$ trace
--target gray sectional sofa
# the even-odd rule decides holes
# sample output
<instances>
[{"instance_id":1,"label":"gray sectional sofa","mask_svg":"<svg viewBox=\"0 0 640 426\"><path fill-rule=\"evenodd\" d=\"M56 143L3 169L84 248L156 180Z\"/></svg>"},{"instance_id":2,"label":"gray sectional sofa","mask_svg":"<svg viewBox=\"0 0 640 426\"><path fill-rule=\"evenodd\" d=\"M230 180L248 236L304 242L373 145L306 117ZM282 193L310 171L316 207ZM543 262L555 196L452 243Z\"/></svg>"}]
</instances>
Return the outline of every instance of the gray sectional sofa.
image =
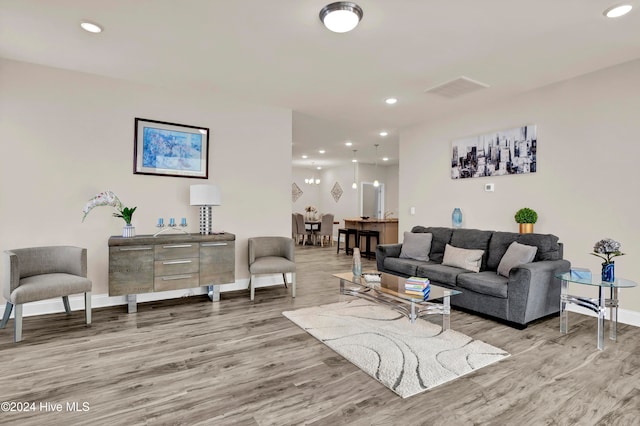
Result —
<instances>
[{"instance_id":1,"label":"gray sectional sofa","mask_svg":"<svg viewBox=\"0 0 640 426\"><path fill-rule=\"evenodd\" d=\"M560 281L553 275L570 271L570 262L563 259L563 247L556 236L548 234L521 234L508 232L416 226L412 229L412 233L432 233L431 244L427 261L410 258L401 258L402 244L392 244L378 245L376 251L378 271L405 277L413 276L428 277L433 284L461 291L461 294L451 297L451 305L457 307L501 320L519 328L525 328L527 324L537 319L560 312ZM479 273L453 266L442 265L447 244L458 248L484 250L482 258L478 260ZM497 274L501 260L513 242L538 248L532 262L516 266L508 270L508 277Z\"/></svg>"}]
</instances>

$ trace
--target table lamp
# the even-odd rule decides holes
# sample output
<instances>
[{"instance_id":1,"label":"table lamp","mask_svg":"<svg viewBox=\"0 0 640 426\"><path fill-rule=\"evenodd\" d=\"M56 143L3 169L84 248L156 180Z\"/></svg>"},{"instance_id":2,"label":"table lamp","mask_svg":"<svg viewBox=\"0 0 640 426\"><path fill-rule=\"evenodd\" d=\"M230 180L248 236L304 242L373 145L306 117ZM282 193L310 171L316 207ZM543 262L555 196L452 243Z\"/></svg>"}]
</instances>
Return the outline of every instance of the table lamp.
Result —
<instances>
[{"instance_id":1,"label":"table lamp","mask_svg":"<svg viewBox=\"0 0 640 426\"><path fill-rule=\"evenodd\" d=\"M219 188L217 185L198 184L200 185L190 185L190 205L195 206L200 206L200 234L213 234L212 221L212 206L217 206L221 205L221 196Z\"/></svg>"}]
</instances>

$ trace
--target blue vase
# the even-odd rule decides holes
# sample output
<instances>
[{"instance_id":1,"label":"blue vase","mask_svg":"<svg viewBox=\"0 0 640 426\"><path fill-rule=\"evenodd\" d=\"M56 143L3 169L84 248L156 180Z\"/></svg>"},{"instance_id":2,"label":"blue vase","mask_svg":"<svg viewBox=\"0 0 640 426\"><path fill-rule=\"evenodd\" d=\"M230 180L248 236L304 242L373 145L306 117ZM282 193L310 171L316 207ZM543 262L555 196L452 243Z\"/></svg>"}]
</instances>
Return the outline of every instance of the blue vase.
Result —
<instances>
[{"instance_id":1,"label":"blue vase","mask_svg":"<svg viewBox=\"0 0 640 426\"><path fill-rule=\"evenodd\" d=\"M601 278L603 282L614 282L615 280L614 267L614 262L610 262L612 263L603 263L602 266L602 273Z\"/></svg>"},{"instance_id":2,"label":"blue vase","mask_svg":"<svg viewBox=\"0 0 640 426\"><path fill-rule=\"evenodd\" d=\"M462 225L462 213L460 209L458 208L454 208L452 215L452 223L454 228L460 228Z\"/></svg>"}]
</instances>

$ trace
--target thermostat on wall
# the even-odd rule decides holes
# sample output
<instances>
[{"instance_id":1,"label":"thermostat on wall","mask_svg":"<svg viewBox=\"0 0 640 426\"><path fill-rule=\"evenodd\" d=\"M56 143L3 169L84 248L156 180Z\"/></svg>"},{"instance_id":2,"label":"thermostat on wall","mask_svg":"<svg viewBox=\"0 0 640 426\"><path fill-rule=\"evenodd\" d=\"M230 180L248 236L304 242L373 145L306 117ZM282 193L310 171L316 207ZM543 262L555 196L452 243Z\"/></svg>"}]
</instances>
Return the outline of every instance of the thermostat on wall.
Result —
<instances>
[{"instance_id":1,"label":"thermostat on wall","mask_svg":"<svg viewBox=\"0 0 640 426\"><path fill-rule=\"evenodd\" d=\"M492 183L487 183L489 184L485 184L484 188L486 192L493 192L494 190L494 184Z\"/></svg>"}]
</instances>

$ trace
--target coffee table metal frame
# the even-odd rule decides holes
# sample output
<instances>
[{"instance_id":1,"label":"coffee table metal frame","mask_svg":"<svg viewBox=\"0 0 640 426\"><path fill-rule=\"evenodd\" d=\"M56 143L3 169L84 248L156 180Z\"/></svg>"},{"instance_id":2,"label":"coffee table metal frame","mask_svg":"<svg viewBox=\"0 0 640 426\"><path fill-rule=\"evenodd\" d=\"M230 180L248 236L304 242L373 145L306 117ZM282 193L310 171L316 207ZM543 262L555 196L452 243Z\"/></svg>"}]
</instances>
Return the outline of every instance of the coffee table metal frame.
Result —
<instances>
[{"instance_id":1,"label":"coffee table metal frame","mask_svg":"<svg viewBox=\"0 0 640 426\"><path fill-rule=\"evenodd\" d=\"M603 282L598 274L590 278L578 277L568 272L556 276L561 282L560 319L560 332L567 335L568 329L568 314L566 308L568 303L572 303L590 310L596 313L598 317L597 338L597 347L600 351L604 349L604 342L605 314L606 308L610 308L610 340L617 341L618 293L618 289L636 287L638 283L622 278L616 278L614 282ZM568 282L598 287L598 298L592 298L570 295L568 293ZM605 289L610 287L610 299L605 298Z\"/></svg>"},{"instance_id":2,"label":"coffee table metal frame","mask_svg":"<svg viewBox=\"0 0 640 426\"><path fill-rule=\"evenodd\" d=\"M416 319L425 315L442 314L442 331L450 329L450 297L462 292L437 286L432 284L430 294L426 300L420 297L404 293L405 278L400 277L385 273L381 273L381 282L367 282L364 278L354 276L351 272L332 275L340 279L340 293L382 303L407 316L413 324ZM434 303L434 301L441 301L441 303Z\"/></svg>"}]
</instances>

